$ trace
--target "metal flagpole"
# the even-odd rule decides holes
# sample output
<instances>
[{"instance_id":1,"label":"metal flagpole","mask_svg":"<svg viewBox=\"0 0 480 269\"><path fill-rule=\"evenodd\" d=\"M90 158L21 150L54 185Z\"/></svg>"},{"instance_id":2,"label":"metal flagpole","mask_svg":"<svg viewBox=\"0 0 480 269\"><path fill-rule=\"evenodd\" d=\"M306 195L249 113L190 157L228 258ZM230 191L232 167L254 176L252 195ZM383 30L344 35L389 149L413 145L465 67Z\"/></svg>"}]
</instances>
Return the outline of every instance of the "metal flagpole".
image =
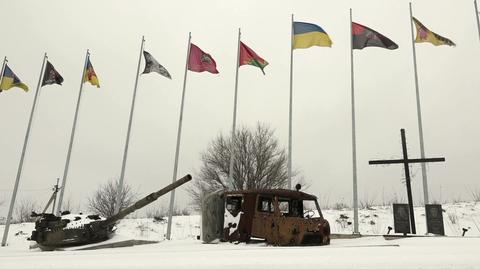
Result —
<instances>
[{"instance_id":1,"label":"metal flagpole","mask_svg":"<svg viewBox=\"0 0 480 269\"><path fill-rule=\"evenodd\" d=\"M241 30L239 27L238 34L238 40L237 57L236 66L235 81L234 102L233 116L232 131L231 137L232 141L231 148L231 153L229 167L229 175L228 179L231 184L233 185L233 168L235 155L234 150L235 152L235 146L234 148L235 142L236 123L237 105L238 83L238 74L240 62L240 50Z\"/></svg>"},{"instance_id":2,"label":"metal flagpole","mask_svg":"<svg viewBox=\"0 0 480 269\"><path fill-rule=\"evenodd\" d=\"M292 189L292 112L293 106L292 108L293 102L293 53L294 31L294 16L292 13L291 18L291 39L290 62L290 85L289 108L289 124L288 157L288 162L287 166L288 172L288 189Z\"/></svg>"},{"instance_id":3,"label":"metal flagpole","mask_svg":"<svg viewBox=\"0 0 480 269\"><path fill-rule=\"evenodd\" d=\"M181 103L179 120L177 137L177 141L175 155L175 160L173 173L172 182L175 182L177 177L178 162L180 145L181 134L183 117L183 113L185 94L188 69L189 55L190 57L191 32L189 32L186 61L185 68L183 86ZM168 217L167 230L166 239L169 240L171 239L171 229L172 217L174 206L175 194L175 190L171 190L170 201Z\"/></svg>"},{"instance_id":4,"label":"metal flagpole","mask_svg":"<svg viewBox=\"0 0 480 269\"><path fill-rule=\"evenodd\" d=\"M41 69L37 86L33 102L26 132L23 146L19 164L16 177L15 183L9 209L4 232L1 246L5 246L7 240L9 228L11 221L15 201L18 189L20 179L22 172L24 159L29 138L34 113L38 99L39 94L41 86L43 72L44 72L45 63L47 59L47 55L45 52L44 56Z\"/></svg>"},{"instance_id":5,"label":"metal flagpole","mask_svg":"<svg viewBox=\"0 0 480 269\"><path fill-rule=\"evenodd\" d=\"M1 81L2 80L5 66L8 61L6 56L5 55L4 59L0 73L0 83Z\"/></svg>"},{"instance_id":6,"label":"metal flagpole","mask_svg":"<svg viewBox=\"0 0 480 269\"><path fill-rule=\"evenodd\" d=\"M351 44L350 48L351 48L350 54L351 58L351 102L352 124L352 157L353 179L353 196L354 230L353 234L359 234L358 211L358 198L357 175L357 171L356 148L356 140L355 117L355 107L354 84L354 73L353 56L353 52L352 17L352 9L350 9L350 38Z\"/></svg>"},{"instance_id":7,"label":"metal flagpole","mask_svg":"<svg viewBox=\"0 0 480 269\"><path fill-rule=\"evenodd\" d=\"M74 118L71 133L68 151L67 154L63 177L62 179L62 183L59 196L57 210L56 214L60 217L62 209L62 205L67 178L71 155L75 133L79 110L83 88L85 74L90 54L88 49L87 49L85 58L84 67L82 74L78 96Z\"/></svg>"},{"instance_id":8,"label":"metal flagpole","mask_svg":"<svg viewBox=\"0 0 480 269\"><path fill-rule=\"evenodd\" d=\"M477 2L478 1L474 0L475 10L476 18L477 22L477 26L479 35L479 41L480 39L480 21L478 7Z\"/></svg>"},{"instance_id":9,"label":"metal flagpole","mask_svg":"<svg viewBox=\"0 0 480 269\"><path fill-rule=\"evenodd\" d=\"M422 122L420 99L418 80L417 66L416 57L416 51L414 34L413 23L412 6L410 1L409 5L410 13L410 20L412 43L413 58L414 68L414 73L415 83L416 95L417 115L419 135L420 144L421 158L425 158L424 142ZM424 204L429 204L428 184L427 179L426 167L425 163L421 163L422 173L423 186L424 196Z\"/></svg>"},{"instance_id":10,"label":"metal flagpole","mask_svg":"<svg viewBox=\"0 0 480 269\"><path fill-rule=\"evenodd\" d=\"M135 80L133 95L130 113L128 126L125 146L124 148L124 152L122 164L122 168L117 190L117 195L115 204L115 208L114 212L117 213L120 211L121 205L120 206L121 200L121 195L122 191L126 165L126 161L127 159L129 142L133 116L135 104L138 81L140 69L141 60L143 52L144 44L145 40L143 35L142 37L141 46Z\"/></svg>"}]
</instances>

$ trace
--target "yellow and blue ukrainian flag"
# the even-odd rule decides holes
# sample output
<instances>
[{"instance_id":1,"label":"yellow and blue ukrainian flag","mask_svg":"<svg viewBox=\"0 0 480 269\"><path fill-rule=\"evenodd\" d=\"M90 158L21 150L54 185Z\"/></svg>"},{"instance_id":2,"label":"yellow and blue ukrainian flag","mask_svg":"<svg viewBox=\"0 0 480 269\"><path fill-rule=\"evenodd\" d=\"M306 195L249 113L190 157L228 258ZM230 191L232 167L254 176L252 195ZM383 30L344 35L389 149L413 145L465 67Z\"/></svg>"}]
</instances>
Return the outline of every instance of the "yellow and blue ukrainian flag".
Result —
<instances>
[{"instance_id":1,"label":"yellow and blue ukrainian flag","mask_svg":"<svg viewBox=\"0 0 480 269\"><path fill-rule=\"evenodd\" d=\"M293 31L294 37L292 49L304 48L308 48L312 46L316 46L331 47L332 43L331 39L325 31L319 26L314 24L302 22L293 22Z\"/></svg>"},{"instance_id":2,"label":"yellow and blue ukrainian flag","mask_svg":"<svg viewBox=\"0 0 480 269\"><path fill-rule=\"evenodd\" d=\"M28 86L22 82L21 81L13 72L8 66L9 65L5 65L5 67L1 82L0 83L0 92L4 90L8 90L13 87L18 87L24 90L24 91L28 91Z\"/></svg>"}]
</instances>

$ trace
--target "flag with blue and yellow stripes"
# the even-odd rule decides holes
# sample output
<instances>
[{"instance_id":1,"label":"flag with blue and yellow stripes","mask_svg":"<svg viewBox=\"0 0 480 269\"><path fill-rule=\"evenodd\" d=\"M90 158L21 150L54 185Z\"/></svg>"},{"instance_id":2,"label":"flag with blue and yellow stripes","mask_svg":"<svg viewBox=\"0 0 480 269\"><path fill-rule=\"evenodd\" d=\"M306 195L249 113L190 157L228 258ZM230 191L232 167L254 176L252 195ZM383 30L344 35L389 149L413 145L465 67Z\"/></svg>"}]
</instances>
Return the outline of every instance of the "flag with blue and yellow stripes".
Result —
<instances>
[{"instance_id":1,"label":"flag with blue and yellow stripes","mask_svg":"<svg viewBox=\"0 0 480 269\"><path fill-rule=\"evenodd\" d=\"M319 26L311 23L301 22L293 22L293 40L292 49L307 48L314 46L330 47L332 46L332 42L330 38L326 32Z\"/></svg>"},{"instance_id":2,"label":"flag with blue and yellow stripes","mask_svg":"<svg viewBox=\"0 0 480 269\"><path fill-rule=\"evenodd\" d=\"M0 84L0 92L6 90L8 90L14 87L18 87L24 90L24 91L28 91L28 86L22 82L21 81L9 67L6 63L5 66L4 70Z\"/></svg>"}]
</instances>

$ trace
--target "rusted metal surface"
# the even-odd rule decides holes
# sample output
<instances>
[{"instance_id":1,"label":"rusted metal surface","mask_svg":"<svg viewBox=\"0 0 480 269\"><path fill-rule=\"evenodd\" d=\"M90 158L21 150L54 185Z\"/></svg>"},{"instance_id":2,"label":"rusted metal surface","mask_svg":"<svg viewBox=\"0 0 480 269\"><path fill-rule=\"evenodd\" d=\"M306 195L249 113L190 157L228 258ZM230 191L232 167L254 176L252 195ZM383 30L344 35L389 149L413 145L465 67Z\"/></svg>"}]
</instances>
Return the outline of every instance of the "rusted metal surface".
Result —
<instances>
[{"instance_id":1,"label":"rusted metal surface","mask_svg":"<svg viewBox=\"0 0 480 269\"><path fill-rule=\"evenodd\" d=\"M258 190L250 190L234 191L230 191L224 192L225 195L238 194L258 194L276 196L284 196L292 198L301 199L312 200L316 200L317 198L316 196L300 191L291 190L283 189L260 189Z\"/></svg>"},{"instance_id":2,"label":"rusted metal surface","mask_svg":"<svg viewBox=\"0 0 480 269\"><path fill-rule=\"evenodd\" d=\"M290 245L320 245L329 244L330 240L330 229L328 221L323 218L315 196L298 191L278 189L272 190L264 190L232 191L223 193L223 198L225 202L224 215L224 223L223 240L233 242L247 242L252 238L260 238L265 239L268 244L285 246ZM313 205L314 208L307 208L305 204Z\"/></svg>"}]
</instances>

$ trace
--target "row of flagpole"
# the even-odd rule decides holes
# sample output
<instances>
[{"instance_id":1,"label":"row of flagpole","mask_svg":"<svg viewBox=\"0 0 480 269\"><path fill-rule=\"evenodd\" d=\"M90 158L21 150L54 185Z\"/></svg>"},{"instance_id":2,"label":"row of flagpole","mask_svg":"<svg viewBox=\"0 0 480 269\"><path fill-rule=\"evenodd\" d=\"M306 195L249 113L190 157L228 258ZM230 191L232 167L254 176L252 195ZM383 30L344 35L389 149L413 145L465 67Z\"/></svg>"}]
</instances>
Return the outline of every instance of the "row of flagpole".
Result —
<instances>
[{"instance_id":1,"label":"row of flagpole","mask_svg":"<svg viewBox=\"0 0 480 269\"><path fill-rule=\"evenodd\" d=\"M354 222L354 233L358 233L358 201L357 178L356 152L355 119L354 75L353 56L352 13L350 8L351 56L351 101L352 123L352 146L353 192ZM37 104L41 86L42 76L45 70L45 63L48 58L45 54L43 59L39 81L37 86L28 124L23 147L16 178L5 229L2 241L2 246L5 245L15 200L22 171L24 159L32 124L35 109ZM134 109L140 71L141 58L144 51L144 44L145 40L142 35L142 40L135 82L128 127L122 163L121 175L119 180L117 196L115 207L115 212L119 211L121 206L120 202L125 173L129 142ZM90 55L88 49L85 58L85 62L74 117L62 182L57 213L60 214L65 188L67 181L68 172L78 116L81 101L84 79ZM294 18L292 13L291 51L290 52L290 87L289 110L288 167L288 187L290 190L292 183L292 122L293 100L293 68ZM174 168L172 181L176 181L181 136L183 113L187 74L189 69L189 65L191 44L191 34L189 33L185 71L184 77L178 129ZM413 30L413 26L411 23L413 56L417 109L421 153L422 159L425 155L424 150L423 133L416 61L415 41ZM234 143L237 107L238 79L238 71L240 63L241 32L239 28L238 37L238 45L236 67L234 101L232 131L232 143ZM167 239L170 239L171 231L171 221L175 196L174 190L172 191L170 199L169 217L167 231ZM428 189L425 165L422 163L422 173L424 193L424 202L428 204ZM229 182L233 179L234 150L231 151L229 169ZM474 2L480 40L480 23L478 9L476 0ZM2 67L2 76L6 66L7 58L5 57ZM413 19L411 5L410 2L410 15L412 21Z\"/></svg>"},{"instance_id":2,"label":"row of flagpole","mask_svg":"<svg viewBox=\"0 0 480 269\"><path fill-rule=\"evenodd\" d=\"M56 83L61 85L63 79L60 74L56 71L51 63L47 61L48 57L46 53L45 53L43 58L42 65L31 111L23 146L20 160L15 181L13 193L12 195L1 245L5 247L8 236L8 234L19 184L23 168L24 161L30 135L34 114L38 104L38 100L43 86ZM87 49L83 73L76 107L70 140L62 182L62 186L57 209L60 211L67 178L71 152L73 145L75 131L78 115L79 108L85 75L87 68L87 63L89 63L89 52ZM2 67L1 78L3 83L5 69L7 61L6 56ZM15 75L13 75L13 80L12 85L23 84L19 81L15 81ZM28 87L25 86L24 90L28 90ZM98 86L98 80L96 85Z\"/></svg>"},{"instance_id":3,"label":"row of flagpole","mask_svg":"<svg viewBox=\"0 0 480 269\"><path fill-rule=\"evenodd\" d=\"M127 133L122 162L121 174L117 186L117 194L114 212L118 213L121 208L122 196L128 151L132 124L139 78L140 74L140 68L142 56L145 53L144 48L145 39L143 35L142 38L136 74L131 106L127 131ZM180 110L175 156L174 167L173 171L172 182L175 182L177 175L179 154L180 148L183 114L185 96L187 73L189 60L191 40L191 33L189 33L187 49L187 53L184 77ZM171 221L174 208L175 193L173 189L170 194L170 203L168 215L167 233L166 238L171 239Z\"/></svg>"},{"instance_id":4,"label":"row of flagpole","mask_svg":"<svg viewBox=\"0 0 480 269\"><path fill-rule=\"evenodd\" d=\"M44 66L47 59L46 53L43 63L29 121L16 179L2 241L2 246L5 246L11 221L12 215L21 175L24 159L32 124L35 109L38 103L37 98L39 96L41 86L54 83L62 85L63 78L47 60L47 68ZM144 49L144 44L145 40L142 35L142 40L133 94L126 139L122 163L121 175L118 182L117 196L114 206L114 211L117 212L122 208L121 200L126 167L127 156L136 97L140 72L140 68L142 53L145 57L145 69L143 73L148 73L154 71L166 77L172 79L167 70L162 66L148 53ZM182 124L187 75L187 70L191 70L197 72L207 71L213 73L217 73L215 61L207 54L191 43L191 34L189 33L187 56L186 63L179 122L173 174L173 181L175 181L177 174ZM99 86L98 81L89 60L89 51L87 50L80 88L75 111L74 118L67 155L58 206L55 213L61 215L62 207L62 202L67 181L68 172L81 100L83 85L84 82L89 81L94 85ZM5 88L20 87L27 91L28 87L22 83L14 73L10 72L11 80ZM175 193L171 192L171 200L169 215L169 223L167 231L167 238L170 239L171 223ZM0 81L3 82L4 69L6 68L7 58L5 57L2 67ZM190 50L193 46L195 49L194 54L197 59L190 63ZM91 77L93 75L97 84L92 82Z\"/></svg>"}]
</instances>

